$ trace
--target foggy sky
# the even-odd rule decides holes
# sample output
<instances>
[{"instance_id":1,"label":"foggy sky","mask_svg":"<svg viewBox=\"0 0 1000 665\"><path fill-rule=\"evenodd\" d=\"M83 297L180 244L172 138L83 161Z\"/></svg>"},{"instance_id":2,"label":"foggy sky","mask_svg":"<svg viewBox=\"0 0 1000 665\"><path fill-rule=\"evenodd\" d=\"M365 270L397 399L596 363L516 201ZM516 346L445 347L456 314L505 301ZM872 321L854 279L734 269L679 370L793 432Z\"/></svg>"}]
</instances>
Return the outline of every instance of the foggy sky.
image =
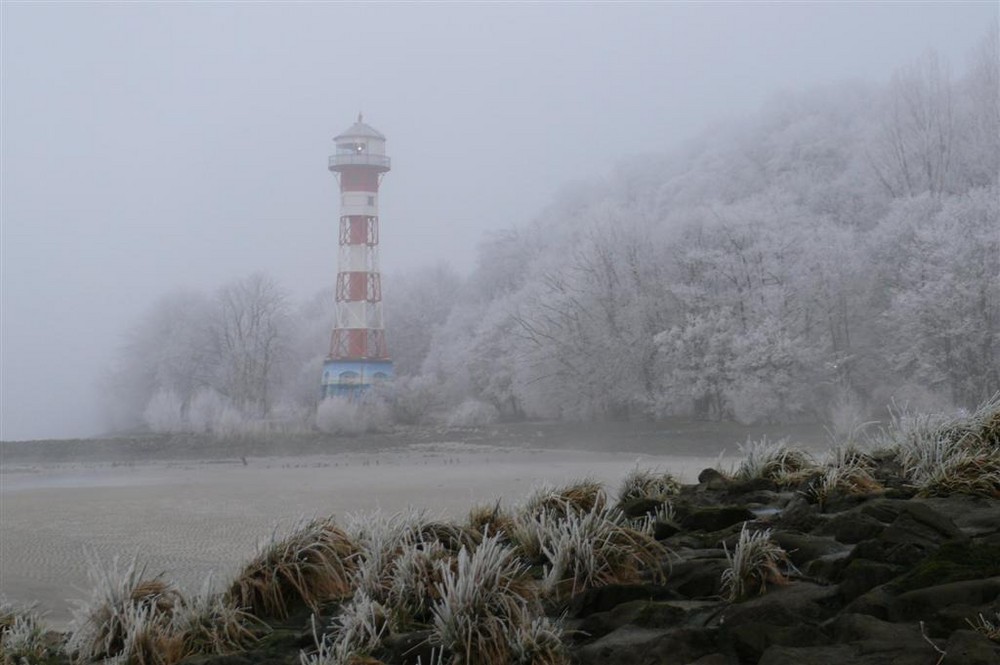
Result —
<instances>
[{"instance_id":1,"label":"foggy sky","mask_svg":"<svg viewBox=\"0 0 1000 665\"><path fill-rule=\"evenodd\" d=\"M956 71L998 12L996 2L930 4L723 4L379 5L231 3L39 4L5 2L2 6L2 440L90 435L100 431L93 392L125 332L158 296L182 286L210 291L229 280L263 269L299 298L311 295L335 281L337 184L325 165L334 137L364 111L366 121L386 134L393 167L381 187L382 269L387 274L444 259L464 272L474 265L475 245L485 231L524 223L569 181L599 177L630 154L666 151L711 124L751 113L772 94L844 80L885 81L893 70L933 47Z\"/></svg>"}]
</instances>

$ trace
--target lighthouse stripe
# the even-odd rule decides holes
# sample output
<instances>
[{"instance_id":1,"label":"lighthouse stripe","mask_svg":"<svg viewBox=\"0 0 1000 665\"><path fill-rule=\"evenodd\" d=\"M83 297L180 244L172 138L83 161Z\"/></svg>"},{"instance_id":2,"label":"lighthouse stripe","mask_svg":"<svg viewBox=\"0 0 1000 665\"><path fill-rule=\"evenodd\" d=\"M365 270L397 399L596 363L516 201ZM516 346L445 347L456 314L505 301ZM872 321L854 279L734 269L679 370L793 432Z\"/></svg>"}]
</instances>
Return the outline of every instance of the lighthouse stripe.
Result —
<instances>
[{"instance_id":1,"label":"lighthouse stripe","mask_svg":"<svg viewBox=\"0 0 1000 665\"><path fill-rule=\"evenodd\" d=\"M379 184L379 171L376 169L371 169L360 167L356 167L348 169L343 169L340 174L340 186L342 192L351 191L377 192Z\"/></svg>"},{"instance_id":2,"label":"lighthouse stripe","mask_svg":"<svg viewBox=\"0 0 1000 665\"><path fill-rule=\"evenodd\" d=\"M337 303L337 329L380 329L384 328L381 303L372 303L364 301L342 301Z\"/></svg>"},{"instance_id":3,"label":"lighthouse stripe","mask_svg":"<svg viewBox=\"0 0 1000 665\"><path fill-rule=\"evenodd\" d=\"M374 247L366 245L344 245L340 247L339 258L339 272L377 272L377 261Z\"/></svg>"},{"instance_id":4,"label":"lighthouse stripe","mask_svg":"<svg viewBox=\"0 0 1000 665\"><path fill-rule=\"evenodd\" d=\"M381 300L381 283L380 274L376 272L356 271L358 272L338 272L335 298L337 302L358 301L377 302Z\"/></svg>"},{"instance_id":5,"label":"lighthouse stripe","mask_svg":"<svg viewBox=\"0 0 1000 665\"><path fill-rule=\"evenodd\" d=\"M341 195L341 216L352 216L356 215L371 216L378 216L378 202L377 193L373 191L362 191L360 192L343 192Z\"/></svg>"}]
</instances>

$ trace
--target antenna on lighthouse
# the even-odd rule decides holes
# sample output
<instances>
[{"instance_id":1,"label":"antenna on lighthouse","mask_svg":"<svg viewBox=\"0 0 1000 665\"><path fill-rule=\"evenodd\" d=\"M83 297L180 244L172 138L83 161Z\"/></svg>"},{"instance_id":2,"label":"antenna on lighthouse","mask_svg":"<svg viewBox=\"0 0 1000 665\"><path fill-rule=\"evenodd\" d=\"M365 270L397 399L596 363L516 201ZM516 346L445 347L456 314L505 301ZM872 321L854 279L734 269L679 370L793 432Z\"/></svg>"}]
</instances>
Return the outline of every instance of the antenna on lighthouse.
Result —
<instances>
[{"instance_id":1,"label":"antenna on lighthouse","mask_svg":"<svg viewBox=\"0 0 1000 665\"><path fill-rule=\"evenodd\" d=\"M374 385L390 380L394 373L386 342L382 311L381 280L378 257L379 228L378 193L381 176L390 170L390 159L385 153L385 136L363 122L363 115L359 111L357 123L334 138L337 152L329 157L329 170L339 176L340 200L338 269L335 293L336 315L328 357L324 363L322 382L322 397L358 398Z\"/></svg>"}]
</instances>

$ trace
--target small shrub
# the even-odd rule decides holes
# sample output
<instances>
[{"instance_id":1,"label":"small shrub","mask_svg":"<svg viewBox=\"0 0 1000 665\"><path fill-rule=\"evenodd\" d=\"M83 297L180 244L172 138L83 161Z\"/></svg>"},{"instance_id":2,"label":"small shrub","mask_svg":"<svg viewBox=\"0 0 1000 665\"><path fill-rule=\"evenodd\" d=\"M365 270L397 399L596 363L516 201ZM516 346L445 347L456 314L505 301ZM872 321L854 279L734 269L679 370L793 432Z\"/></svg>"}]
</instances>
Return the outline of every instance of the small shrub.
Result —
<instances>
[{"instance_id":1,"label":"small shrub","mask_svg":"<svg viewBox=\"0 0 1000 665\"><path fill-rule=\"evenodd\" d=\"M451 427L479 427L495 423L499 418L499 411L492 405L475 399L466 399L447 416L447 425Z\"/></svg>"},{"instance_id":2,"label":"small shrub","mask_svg":"<svg viewBox=\"0 0 1000 665\"><path fill-rule=\"evenodd\" d=\"M391 423L391 413L387 403L375 396L354 400L338 397L325 398L318 404L316 414L316 427L327 434L354 436L386 429Z\"/></svg>"},{"instance_id":3,"label":"small shrub","mask_svg":"<svg viewBox=\"0 0 1000 665\"><path fill-rule=\"evenodd\" d=\"M284 537L278 537L276 532L229 586L228 597L234 605L245 609L258 617L285 618L294 605L301 603L316 611L320 603L350 595L352 591L352 576L356 567L357 547L330 518L307 522Z\"/></svg>"},{"instance_id":4,"label":"small shrub","mask_svg":"<svg viewBox=\"0 0 1000 665\"><path fill-rule=\"evenodd\" d=\"M228 401L212 388L202 388L197 391L191 399L188 407L187 414L188 425L191 431L198 433L206 433L214 431L219 415L229 408Z\"/></svg>"},{"instance_id":5,"label":"small shrub","mask_svg":"<svg viewBox=\"0 0 1000 665\"><path fill-rule=\"evenodd\" d=\"M766 593L768 584L783 584L787 582L787 578L782 568L791 568L792 565L785 551L770 538L771 529L752 532L744 524L732 555L725 547L728 566L723 572L721 577L722 587L729 600L735 602Z\"/></svg>"},{"instance_id":6,"label":"small shrub","mask_svg":"<svg viewBox=\"0 0 1000 665\"><path fill-rule=\"evenodd\" d=\"M152 396L143 413L143 420L151 431L161 433L171 433L187 431L187 424L183 416L183 403L180 397L173 390L161 389Z\"/></svg>"},{"instance_id":7,"label":"small shrub","mask_svg":"<svg viewBox=\"0 0 1000 665\"><path fill-rule=\"evenodd\" d=\"M396 377L393 382L389 401L393 422L410 425L427 423L432 413L436 410L441 399L441 387L433 377L421 375L416 377Z\"/></svg>"}]
</instances>

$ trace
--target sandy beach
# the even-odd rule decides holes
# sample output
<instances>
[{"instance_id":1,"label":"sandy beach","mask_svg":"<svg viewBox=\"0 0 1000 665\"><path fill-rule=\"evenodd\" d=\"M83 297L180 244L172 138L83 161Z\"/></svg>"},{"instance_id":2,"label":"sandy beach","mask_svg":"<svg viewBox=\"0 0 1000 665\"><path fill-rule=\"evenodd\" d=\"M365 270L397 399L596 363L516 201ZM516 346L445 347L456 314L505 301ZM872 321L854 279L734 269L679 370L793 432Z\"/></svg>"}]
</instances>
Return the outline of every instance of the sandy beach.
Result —
<instances>
[{"instance_id":1,"label":"sandy beach","mask_svg":"<svg viewBox=\"0 0 1000 665\"><path fill-rule=\"evenodd\" d=\"M39 603L55 626L64 625L70 618L71 599L84 597L88 588L86 551L92 551L102 558L139 556L153 574L161 571L187 589L197 588L210 572L218 583L226 580L276 528L284 532L304 517L333 514L339 517L378 509L393 512L411 505L452 517L463 517L472 505L504 499L505 504L516 504L538 485L591 477L606 483L612 492L626 472L635 465L668 468L685 482L693 481L701 469L716 463L716 458L475 446L457 444L422 444L383 452L238 459L118 464L113 463L7 464L0 475L0 593L12 600Z\"/></svg>"}]
</instances>

